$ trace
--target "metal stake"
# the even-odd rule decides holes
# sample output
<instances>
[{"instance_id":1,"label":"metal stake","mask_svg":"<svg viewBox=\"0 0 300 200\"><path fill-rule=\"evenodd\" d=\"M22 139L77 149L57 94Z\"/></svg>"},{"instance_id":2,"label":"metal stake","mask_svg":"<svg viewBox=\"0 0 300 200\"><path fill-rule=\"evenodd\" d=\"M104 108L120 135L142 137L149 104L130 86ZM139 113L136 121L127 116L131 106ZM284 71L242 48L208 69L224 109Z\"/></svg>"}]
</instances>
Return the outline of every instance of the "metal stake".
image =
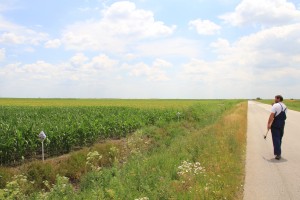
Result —
<instances>
[{"instance_id":1,"label":"metal stake","mask_svg":"<svg viewBox=\"0 0 300 200\"><path fill-rule=\"evenodd\" d=\"M46 133L45 135L44 130L43 132L42 130L38 136L40 140L42 143L42 159L44 163L44 141L46 138Z\"/></svg>"},{"instance_id":2,"label":"metal stake","mask_svg":"<svg viewBox=\"0 0 300 200\"><path fill-rule=\"evenodd\" d=\"M44 163L44 141L42 141L42 159Z\"/></svg>"},{"instance_id":3,"label":"metal stake","mask_svg":"<svg viewBox=\"0 0 300 200\"><path fill-rule=\"evenodd\" d=\"M179 123L180 113L180 112L177 112L178 121Z\"/></svg>"}]
</instances>

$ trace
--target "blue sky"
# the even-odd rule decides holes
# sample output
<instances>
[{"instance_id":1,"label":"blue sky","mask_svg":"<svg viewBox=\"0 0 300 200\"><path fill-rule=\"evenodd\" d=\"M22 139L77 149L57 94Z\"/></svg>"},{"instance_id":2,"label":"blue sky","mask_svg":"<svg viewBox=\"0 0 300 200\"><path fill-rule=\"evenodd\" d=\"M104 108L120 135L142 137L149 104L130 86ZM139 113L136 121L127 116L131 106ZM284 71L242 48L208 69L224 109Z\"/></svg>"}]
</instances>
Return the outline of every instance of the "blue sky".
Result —
<instances>
[{"instance_id":1,"label":"blue sky","mask_svg":"<svg viewBox=\"0 0 300 200\"><path fill-rule=\"evenodd\" d=\"M104 0L47 1L25 0L0 0L0 97L91 98L253 98L257 97L272 98L276 93L288 98L300 98L300 8L298 1L276 0L194 0L187 1L179 0L152 1L148 0L122 1Z\"/></svg>"}]
</instances>

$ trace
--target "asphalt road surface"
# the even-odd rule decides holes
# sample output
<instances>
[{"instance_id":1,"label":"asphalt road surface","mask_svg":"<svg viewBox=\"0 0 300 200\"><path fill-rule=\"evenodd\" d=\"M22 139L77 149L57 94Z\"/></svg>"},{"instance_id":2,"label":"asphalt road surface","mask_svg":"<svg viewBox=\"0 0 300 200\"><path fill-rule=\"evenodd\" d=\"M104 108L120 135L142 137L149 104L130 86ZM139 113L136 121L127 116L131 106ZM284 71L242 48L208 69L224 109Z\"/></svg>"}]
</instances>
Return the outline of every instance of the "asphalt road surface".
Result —
<instances>
[{"instance_id":1,"label":"asphalt road surface","mask_svg":"<svg viewBox=\"0 0 300 200\"><path fill-rule=\"evenodd\" d=\"M247 142L246 165L246 174L244 190L244 200L300 200L300 112L288 110L284 136L283 135L282 152L282 159L279 161L274 159L271 131L270 131L266 140L263 139L263 134L265 134L267 129L267 121L270 114L271 105L262 104L257 102L249 101L248 106L248 119Z\"/></svg>"}]
</instances>

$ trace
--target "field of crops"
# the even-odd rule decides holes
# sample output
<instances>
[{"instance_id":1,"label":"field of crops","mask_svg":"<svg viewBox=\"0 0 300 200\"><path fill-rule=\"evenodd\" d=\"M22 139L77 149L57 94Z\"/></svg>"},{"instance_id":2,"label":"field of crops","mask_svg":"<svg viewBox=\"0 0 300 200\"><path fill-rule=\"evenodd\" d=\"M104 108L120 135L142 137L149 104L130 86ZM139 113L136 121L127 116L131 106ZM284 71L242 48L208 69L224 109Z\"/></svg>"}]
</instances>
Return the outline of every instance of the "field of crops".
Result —
<instances>
[{"instance_id":1,"label":"field of crops","mask_svg":"<svg viewBox=\"0 0 300 200\"><path fill-rule=\"evenodd\" d=\"M161 120L171 121L170 120L176 119L176 112L172 110L144 110L132 108L120 107L79 107L75 108L71 107L64 108L50 107L16 107L12 106L8 107L1 107L0 116L1 144L0 142L1 164L20 160L23 157L28 158L38 153L40 143L37 136L39 132L43 130L48 136L45 142L46 152L49 156L57 155L68 152L75 147L85 146L91 144L99 138L119 138L145 125L150 125Z\"/></svg>"},{"instance_id":2,"label":"field of crops","mask_svg":"<svg viewBox=\"0 0 300 200\"><path fill-rule=\"evenodd\" d=\"M146 108L153 109L151 108L159 109L172 108L177 109L186 108L200 101L198 100L171 100L163 99L165 100L153 99L28 99L20 98L16 99L6 98L0 98L0 106L28 106L32 107L39 106L46 107L44 106L67 107L80 107L85 106L92 107L107 106L130 107L146 109ZM202 103L209 103L215 100L201 100Z\"/></svg>"},{"instance_id":3,"label":"field of crops","mask_svg":"<svg viewBox=\"0 0 300 200\"><path fill-rule=\"evenodd\" d=\"M286 104L288 108L289 109L297 111L300 111L300 100L284 100L284 104ZM260 100L259 102L271 105L274 101L275 100Z\"/></svg>"},{"instance_id":4,"label":"field of crops","mask_svg":"<svg viewBox=\"0 0 300 200\"><path fill-rule=\"evenodd\" d=\"M85 100L45 99L29 99L30 104L23 99L0 99L1 103L0 108L0 159L1 163L0 172L0 197L11 197L10 191L21 191L13 199L98 199L112 199L111 192L119 199L133 199L144 196L153 199L193 199L199 197L206 199L224 199L239 195L240 186L243 182L243 162L246 120L246 103L239 100L113 100ZM188 163L197 163L206 169L205 174L192 174L181 176L178 172L179 167L184 161ZM46 158L52 157L41 162L41 143L38 138L38 134L42 129L48 135L45 144ZM99 155L91 160L96 167L91 169L87 163L91 158L91 153ZM16 184L19 176L23 180L21 185ZM45 188L51 192L40 193L41 188ZM72 153L56 158L55 156L70 152ZM127 137L120 140L111 140L111 138L120 138ZM206 190L209 181L211 190ZM61 177L66 180L60 184ZM187 181L189 185L180 184ZM22 164L23 157L27 161Z\"/></svg>"},{"instance_id":5,"label":"field of crops","mask_svg":"<svg viewBox=\"0 0 300 200\"><path fill-rule=\"evenodd\" d=\"M45 150L46 156L55 156L70 152L71 150L90 145L101 139L123 137L141 127L152 125L167 121L178 120L177 112L181 112L179 120L186 117L184 110L193 105L200 104L205 107L206 101L186 100L84 100L32 99L27 101L23 99L0 99L0 164L14 164L21 160L36 157L41 154L41 144L37 136L40 131L44 131L47 136L45 143ZM221 101L215 101L214 105L219 105ZM201 117L198 112L195 118Z\"/></svg>"}]
</instances>

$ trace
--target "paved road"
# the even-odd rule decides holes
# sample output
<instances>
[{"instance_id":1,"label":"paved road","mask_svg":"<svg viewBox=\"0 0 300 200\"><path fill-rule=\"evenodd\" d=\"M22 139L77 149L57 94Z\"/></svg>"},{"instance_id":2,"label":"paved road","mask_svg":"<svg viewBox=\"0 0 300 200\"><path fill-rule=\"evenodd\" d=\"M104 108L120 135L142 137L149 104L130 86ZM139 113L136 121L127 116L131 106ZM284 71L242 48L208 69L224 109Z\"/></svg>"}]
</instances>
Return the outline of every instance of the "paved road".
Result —
<instances>
[{"instance_id":1,"label":"paved road","mask_svg":"<svg viewBox=\"0 0 300 200\"><path fill-rule=\"evenodd\" d=\"M278 161L274 159L272 140L270 132L266 141L263 138L263 134L265 134L267 121L270 113L271 106L255 102L249 101L248 106L248 126L246 164L246 175L244 197L245 200L300 200L300 112L288 110L285 130L285 134L283 138L282 151L282 159Z\"/></svg>"}]
</instances>

